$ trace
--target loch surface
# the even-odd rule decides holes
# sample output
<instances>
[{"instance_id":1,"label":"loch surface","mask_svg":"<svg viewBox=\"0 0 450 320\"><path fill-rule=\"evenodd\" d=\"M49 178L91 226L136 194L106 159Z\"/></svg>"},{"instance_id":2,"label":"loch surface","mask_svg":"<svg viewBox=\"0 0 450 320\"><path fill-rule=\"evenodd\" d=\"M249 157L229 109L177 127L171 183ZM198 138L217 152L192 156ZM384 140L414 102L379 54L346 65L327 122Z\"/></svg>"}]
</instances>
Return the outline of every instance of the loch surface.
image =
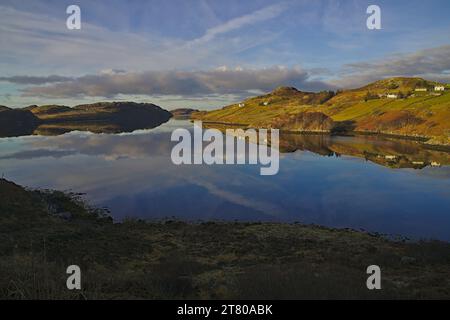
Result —
<instances>
[{"instance_id":1,"label":"loch surface","mask_svg":"<svg viewBox=\"0 0 450 320\"><path fill-rule=\"evenodd\" d=\"M430 238L450 241L450 155L445 152L426 149L411 141L398 141L374 137L344 137L285 135L280 140L281 152L279 174L272 176L260 176L260 165L173 165L170 155L175 142L170 141L171 130L182 127L193 129L189 121L171 120L157 128L121 134L96 134L85 132L72 132L57 136L31 136L0 139L0 173L7 179L28 187L54 189L85 193L85 199L92 205L108 208L115 219L133 218L154 219L175 218L189 221L222 220L267 221L312 223L332 227L361 229L392 235L402 235L413 239Z\"/></svg>"}]
</instances>

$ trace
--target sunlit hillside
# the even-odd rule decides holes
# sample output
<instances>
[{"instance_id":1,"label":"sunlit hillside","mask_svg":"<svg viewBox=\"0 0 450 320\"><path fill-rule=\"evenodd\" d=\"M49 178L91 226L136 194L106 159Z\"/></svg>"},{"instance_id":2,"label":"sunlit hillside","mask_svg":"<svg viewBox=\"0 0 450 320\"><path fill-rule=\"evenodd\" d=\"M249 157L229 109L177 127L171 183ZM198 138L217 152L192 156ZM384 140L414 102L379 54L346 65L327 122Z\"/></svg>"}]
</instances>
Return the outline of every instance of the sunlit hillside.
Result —
<instances>
[{"instance_id":1,"label":"sunlit hillside","mask_svg":"<svg viewBox=\"0 0 450 320\"><path fill-rule=\"evenodd\" d=\"M292 131L328 131L339 130L389 134L424 138L434 144L449 144L450 120L450 94L448 85L443 85L446 91L436 91L435 86L442 85L419 78L393 78L375 82L361 88L335 92L305 93L292 88L279 88L269 94L249 99L211 112L194 114L194 118L209 121L231 123L260 128L265 127L272 127ZM305 113L322 113L328 117L323 117L323 121L329 122L328 116L334 122L334 126L313 126L309 123L304 121L305 116L298 116ZM316 119L317 116L308 118Z\"/></svg>"}]
</instances>

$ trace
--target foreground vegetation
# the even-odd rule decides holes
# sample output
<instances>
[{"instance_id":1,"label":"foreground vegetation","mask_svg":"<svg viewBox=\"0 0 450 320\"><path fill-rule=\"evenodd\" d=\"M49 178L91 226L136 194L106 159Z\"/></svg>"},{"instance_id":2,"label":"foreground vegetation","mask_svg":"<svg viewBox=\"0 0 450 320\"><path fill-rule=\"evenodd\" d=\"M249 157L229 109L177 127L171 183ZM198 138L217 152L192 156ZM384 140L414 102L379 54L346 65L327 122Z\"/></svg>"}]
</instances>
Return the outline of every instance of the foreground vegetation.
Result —
<instances>
[{"instance_id":1,"label":"foreground vegetation","mask_svg":"<svg viewBox=\"0 0 450 320\"><path fill-rule=\"evenodd\" d=\"M211 222L203 223L125 221L116 224L101 210L91 208L82 202L78 195L52 191L27 190L6 180L0 180L0 299L114 299L118 298L175 299L253 298L258 299L337 298L450 298L450 244L434 241L413 243L404 240L392 241L381 236L350 230L339 230L298 224L232 223ZM72 264L80 265L82 272L82 291L69 291L66 287L66 267ZM373 264L380 265L382 272L382 290L370 291L366 288L366 267Z\"/></svg>"},{"instance_id":2,"label":"foreground vegetation","mask_svg":"<svg viewBox=\"0 0 450 320\"><path fill-rule=\"evenodd\" d=\"M248 99L240 103L209 112L200 112L193 114L193 118L209 122L228 124L239 124L244 127L263 128L278 128L286 131L305 132L348 132L381 133L399 136L415 137L433 145L450 145L450 87L445 85L447 91L435 92L434 87L436 83L419 78L394 78L377 81L361 88L334 92L301 92L294 88L282 87L268 94ZM426 92L416 91L426 88ZM397 98L387 98L392 95Z\"/></svg>"}]
</instances>

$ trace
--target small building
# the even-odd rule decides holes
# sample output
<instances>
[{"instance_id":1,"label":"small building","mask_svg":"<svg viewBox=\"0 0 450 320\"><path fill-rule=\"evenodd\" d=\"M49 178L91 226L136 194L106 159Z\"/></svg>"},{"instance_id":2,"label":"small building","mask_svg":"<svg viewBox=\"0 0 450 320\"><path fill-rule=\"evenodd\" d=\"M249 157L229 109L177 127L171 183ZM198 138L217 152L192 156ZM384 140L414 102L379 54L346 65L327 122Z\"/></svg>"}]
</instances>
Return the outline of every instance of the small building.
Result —
<instances>
[{"instance_id":1,"label":"small building","mask_svg":"<svg viewBox=\"0 0 450 320\"><path fill-rule=\"evenodd\" d=\"M434 91L445 91L445 87L440 85L434 87Z\"/></svg>"},{"instance_id":2,"label":"small building","mask_svg":"<svg viewBox=\"0 0 450 320\"><path fill-rule=\"evenodd\" d=\"M424 162L422 161L413 161L412 164L415 165L424 165Z\"/></svg>"},{"instance_id":3,"label":"small building","mask_svg":"<svg viewBox=\"0 0 450 320\"><path fill-rule=\"evenodd\" d=\"M393 155L386 155L385 158L387 160L396 160L397 158L397 156Z\"/></svg>"},{"instance_id":4,"label":"small building","mask_svg":"<svg viewBox=\"0 0 450 320\"><path fill-rule=\"evenodd\" d=\"M246 105L243 103L239 103L239 107L244 107Z\"/></svg>"},{"instance_id":5,"label":"small building","mask_svg":"<svg viewBox=\"0 0 450 320\"><path fill-rule=\"evenodd\" d=\"M438 162L434 161L430 163L431 167L441 167L441 164Z\"/></svg>"},{"instance_id":6,"label":"small building","mask_svg":"<svg viewBox=\"0 0 450 320\"><path fill-rule=\"evenodd\" d=\"M398 97L398 95L396 94L387 94L387 96L385 97L392 99L397 99Z\"/></svg>"},{"instance_id":7,"label":"small building","mask_svg":"<svg viewBox=\"0 0 450 320\"><path fill-rule=\"evenodd\" d=\"M263 102L264 107L265 106L268 106L270 104L268 103L270 102L267 101Z\"/></svg>"},{"instance_id":8,"label":"small building","mask_svg":"<svg viewBox=\"0 0 450 320\"><path fill-rule=\"evenodd\" d=\"M415 91L418 92L426 92L429 90L426 88L416 88Z\"/></svg>"}]
</instances>

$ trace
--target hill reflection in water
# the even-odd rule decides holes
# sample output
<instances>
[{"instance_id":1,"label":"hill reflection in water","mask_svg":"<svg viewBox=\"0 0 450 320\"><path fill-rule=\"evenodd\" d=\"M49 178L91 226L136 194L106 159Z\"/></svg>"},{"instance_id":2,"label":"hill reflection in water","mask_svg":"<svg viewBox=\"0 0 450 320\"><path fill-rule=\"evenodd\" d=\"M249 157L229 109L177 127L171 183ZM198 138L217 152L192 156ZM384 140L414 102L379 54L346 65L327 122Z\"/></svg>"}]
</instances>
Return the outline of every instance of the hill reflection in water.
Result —
<instances>
[{"instance_id":1,"label":"hill reflection in water","mask_svg":"<svg viewBox=\"0 0 450 320\"><path fill-rule=\"evenodd\" d=\"M98 134L75 132L57 136L34 136L0 139L0 165L6 178L28 187L57 189L86 193L87 200L94 205L108 207L116 220L128 217L151 219L174 217L185 220L201 220L296 221L339 227L361 228L372 231L416 237L429 237L450 240L450 177L449 154L442 151L427 149L413 141L401 141L368 136L344 137L317 135L282 135L280 143L281 152L280 171L276 176L259 176L259 165L173 165L169 154L176 143L169 140L173 129L181 127L192 128L189 121L171 120L158 128L119 134ZM431 167L431 162L439 163L441 167Z\"/></svg>"}]
</instances>

